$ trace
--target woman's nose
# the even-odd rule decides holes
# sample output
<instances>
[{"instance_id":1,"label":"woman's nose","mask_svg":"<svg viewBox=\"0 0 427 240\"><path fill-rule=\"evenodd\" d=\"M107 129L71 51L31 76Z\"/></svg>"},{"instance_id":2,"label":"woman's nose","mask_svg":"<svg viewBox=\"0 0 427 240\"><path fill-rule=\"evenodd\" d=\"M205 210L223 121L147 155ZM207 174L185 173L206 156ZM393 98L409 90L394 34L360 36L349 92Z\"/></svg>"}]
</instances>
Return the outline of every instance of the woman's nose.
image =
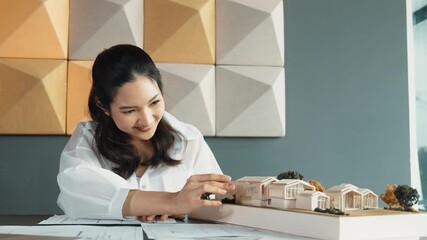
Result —
<instances>
[{"instance_id":1,"label":"woman's nose","mask_svg":"<svg viewBox=\"0 0 427 240\"><path fill-rule=\"evenodd\" d=\"M147 110L141 110L141 111L138 118L139 125L146 126L150 126L153 121L153 117L151 111Z\"/></svg>"}]
</instances>

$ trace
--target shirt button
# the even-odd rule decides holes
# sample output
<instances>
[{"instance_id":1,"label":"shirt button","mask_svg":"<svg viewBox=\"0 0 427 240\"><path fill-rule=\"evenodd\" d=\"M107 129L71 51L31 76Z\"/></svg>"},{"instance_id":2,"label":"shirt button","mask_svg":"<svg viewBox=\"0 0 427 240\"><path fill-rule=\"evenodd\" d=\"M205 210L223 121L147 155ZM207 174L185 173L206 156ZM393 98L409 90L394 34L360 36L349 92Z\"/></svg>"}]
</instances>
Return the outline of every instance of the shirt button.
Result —
<instances>
[{"instance_id":1,"label":"shirt button","mask_svg":"<svg viewBox=\"0 0 427 240\"><path fill-rule=\"evenodd\" d=\"M144 189L146 188L146 185L141 185L141 188Z\"/></svg>"}]
</instances>

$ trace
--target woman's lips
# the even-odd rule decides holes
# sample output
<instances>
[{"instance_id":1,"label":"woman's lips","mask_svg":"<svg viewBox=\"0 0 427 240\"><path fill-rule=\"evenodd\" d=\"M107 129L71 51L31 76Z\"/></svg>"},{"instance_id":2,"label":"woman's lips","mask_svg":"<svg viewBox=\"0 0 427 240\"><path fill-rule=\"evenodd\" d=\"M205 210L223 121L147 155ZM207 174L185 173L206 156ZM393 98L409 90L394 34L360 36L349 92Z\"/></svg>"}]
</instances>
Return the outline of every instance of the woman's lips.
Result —
<instances>
[{"instance_id":1,"label":"woman's lips","mask_svg":"<svg viewBox=\"0 0 427 240\"><path fill-rule=\"evenodd\" d=\"M151 127L135 127L138 131L143 132L149 132L151 129Z\"/></svg>"}]
</instances>

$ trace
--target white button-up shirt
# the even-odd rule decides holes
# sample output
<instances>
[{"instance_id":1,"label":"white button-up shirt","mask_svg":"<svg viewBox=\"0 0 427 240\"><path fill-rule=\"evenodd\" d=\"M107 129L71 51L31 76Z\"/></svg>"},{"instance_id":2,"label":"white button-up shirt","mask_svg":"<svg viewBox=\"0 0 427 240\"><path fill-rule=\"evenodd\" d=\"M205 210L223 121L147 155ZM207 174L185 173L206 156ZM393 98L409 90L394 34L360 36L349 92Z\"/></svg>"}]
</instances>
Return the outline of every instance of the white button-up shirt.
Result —
<instances>
[{"instance_id":1,"label":"white button-up shirt","mask_svg":"<svg viewBox=\"0 0 427 240\"><path fill-rule=\"evenodd\" d=\"M61 155L59 173L57 177L60 192L57 202L66 215L76 218L119 219L123 219L122 208L129 191L133 189L139 189L147 191L157 191L176 192L182 189L189 177L194 174L213 173L222 173L220 168L213 154L201 134L194 126L181 122L165 111L163 117L168 123L183 135L184 139L177 139L169 152L170 158L181 160L179 165L154 168L150 166L139 180L134 173L128 180L123 178L112 171L113 163L105 159L97 154L94 134L96 126L95 122L85 122L79 123Z\"/></svg>"}]
</instances>

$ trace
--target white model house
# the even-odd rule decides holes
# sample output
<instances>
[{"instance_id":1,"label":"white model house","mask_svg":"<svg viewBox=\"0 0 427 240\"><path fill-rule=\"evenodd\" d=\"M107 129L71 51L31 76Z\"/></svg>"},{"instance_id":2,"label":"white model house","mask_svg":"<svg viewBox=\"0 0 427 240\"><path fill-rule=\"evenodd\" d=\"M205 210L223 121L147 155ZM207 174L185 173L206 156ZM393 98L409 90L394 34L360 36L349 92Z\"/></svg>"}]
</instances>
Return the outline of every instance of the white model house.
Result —
<instances>
[{"instance_id":1,"label":"white model house","mask_svg":"<svg viewBox=\"0 0 427 240\"><path fill-rule=\"evenodd\" d=\"M348 210L360 210L368 208L378 208L378 196L370 190L368 189L359 188L351 184L346 184L344 183L339 185L332 187L326 190L325 193L330 197L331 205L332 206L343 211Z\"/></svg>"},{"instance_id":2,"label":"white model house","mask_svg":"<svg viewBox=\"0 0 427 240\"><path fill-rule=\"evenodd\" d=\"M315 187L311 185L307 182L297 179L284 179L278 180L273 182L266 187L269 198L267 206L270 207L285 209L288 208L296 208L296 202L297 196L305 190L310 190L314 191Z\"/></svg>"},{"instance_id":3,"label":"white model house","mask_svg":"<svg viewBox=\"0 0 427 240\"><path fill-rule=\"evenodd\" d=\"M349 184L339 184L341 185L334 186L326 190L325 193L330 197L331 205L332 207L343 210L343 211L348 210L354 210L363 209L362 206L362 193L356 189L358 188L353 185Z\"/></svg>"},{"instance_id":4,"label":"white model house","mask_svg":"<svg viewBox=\"0 0 427 240\"><path fill-rule=\"evenodd\" d=\"M369 189L360 188L358 189L362 194L362 205L363 209L378 208L378 195L377 195L372 191Z\"/></svg>"},{"instance_id":5,"label":"white model house","mask_svg":"<svg viewBox=\"0 0 427 240\"><path fill-rule=\"evenodd\" d=\"M275 177L269 177L257 176L255 177L244 177L236 180L235 185L236 185L235 194L235 199L237 204L245 205L258 206L262 207L267 205L267 202L269 198L265 187L276 181L278 181Z\"/></svg>"},{"instance_id":6,"label":"white model house","mask_svg":"<svg viewBox=\"0 0 427 240\"><path fill-rule=\"evenodd\" d=\"M295 208L310 210L315 210L316 208L325 209L329 208L330 206L330 198L323 192L309 190L305 190L297 195L296 198L296 203Z\"/></svg>"}]
</instances>

